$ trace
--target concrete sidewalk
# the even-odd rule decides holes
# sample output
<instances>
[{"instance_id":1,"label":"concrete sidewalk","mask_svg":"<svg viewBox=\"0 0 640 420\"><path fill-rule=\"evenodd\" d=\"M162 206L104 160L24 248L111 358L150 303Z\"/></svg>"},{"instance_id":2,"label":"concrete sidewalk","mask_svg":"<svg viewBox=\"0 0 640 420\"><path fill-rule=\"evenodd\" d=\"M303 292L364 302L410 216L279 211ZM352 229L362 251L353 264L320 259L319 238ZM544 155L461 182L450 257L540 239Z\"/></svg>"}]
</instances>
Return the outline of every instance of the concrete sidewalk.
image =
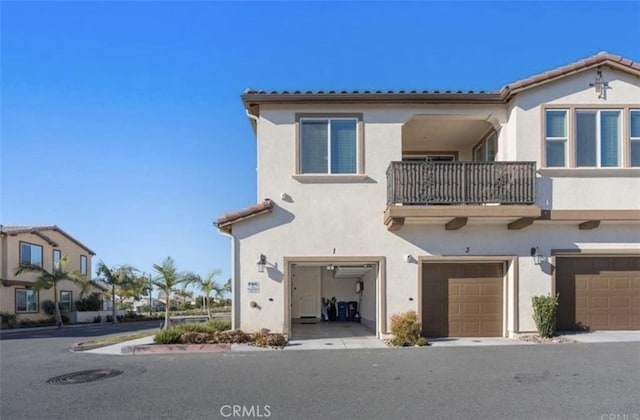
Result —
<instances>
[{"instance_id":1,"label":"concrete sidewalk","mask_svg":"<svg viewBox=\"0 0 640 420\"><path fill-rule=\"evenodd\" d=\"M603 343L626 342L640 342L640 330L632 331L634 330L628 330L626 331L602 331L580 332L558 332L559 336L571 338L580 343Z\"/></svg>"}]
</instances>

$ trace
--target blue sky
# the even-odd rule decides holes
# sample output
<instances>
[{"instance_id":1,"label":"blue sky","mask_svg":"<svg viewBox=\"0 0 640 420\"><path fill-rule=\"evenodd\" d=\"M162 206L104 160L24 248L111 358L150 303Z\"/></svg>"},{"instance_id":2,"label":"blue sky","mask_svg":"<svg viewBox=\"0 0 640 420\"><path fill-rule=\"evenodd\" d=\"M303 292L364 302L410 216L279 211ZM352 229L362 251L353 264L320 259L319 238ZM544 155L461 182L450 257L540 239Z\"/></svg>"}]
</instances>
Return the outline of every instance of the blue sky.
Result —
<instances>
[{"instance_id":1,"label":"blue sky","mask_svg":"<svg viewBox=\"0 0 640 420\"><path fill-rule=\"evenodd\" d=\"M492 90L519 79L604 51L640 61L640 2L448 2L341 2L337 3L285 2L1 2L0 7L1 195L0 224L56 224L98 253L95 258L110 265L131 264L145 272L171 254L180 268L204 275L214 267L222 270L221 282L230 277L230 240L218 234L211 223L222 213L255 203L255 140L239 96L246 87L268 90L363 89Z\"/></svg>"}]
</instances>

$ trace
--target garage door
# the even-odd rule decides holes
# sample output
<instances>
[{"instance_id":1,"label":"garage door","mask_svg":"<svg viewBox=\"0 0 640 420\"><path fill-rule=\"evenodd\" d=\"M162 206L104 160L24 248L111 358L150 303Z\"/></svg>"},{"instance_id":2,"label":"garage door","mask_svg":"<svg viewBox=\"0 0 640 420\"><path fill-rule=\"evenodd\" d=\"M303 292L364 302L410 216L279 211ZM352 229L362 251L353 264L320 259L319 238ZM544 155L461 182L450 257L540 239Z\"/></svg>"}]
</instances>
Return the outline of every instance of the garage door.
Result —
<instances>
[{"instance_id":1,"label":"garage door","mask_svg":"<svg viewBox=\"0 0 640 420\"><path fill-rule=\"evenodd\" d=\"M578 330L586 327L596 330L640 330L640 257L556 257L556 290L559 295L559 300L557 330Z\"/></svg>"},{"instance_id":2,"label":"garage door","mask_svg":"<svg viewBox=\"0 0 640 420\"><path fill-rule=\"evenodd\" d=\"M457 337L475 337L502 336L503 316L503 263L424 263L422 277L422 315L423 335L430 337L452 336Z\"/></svg>"}]
</instances>

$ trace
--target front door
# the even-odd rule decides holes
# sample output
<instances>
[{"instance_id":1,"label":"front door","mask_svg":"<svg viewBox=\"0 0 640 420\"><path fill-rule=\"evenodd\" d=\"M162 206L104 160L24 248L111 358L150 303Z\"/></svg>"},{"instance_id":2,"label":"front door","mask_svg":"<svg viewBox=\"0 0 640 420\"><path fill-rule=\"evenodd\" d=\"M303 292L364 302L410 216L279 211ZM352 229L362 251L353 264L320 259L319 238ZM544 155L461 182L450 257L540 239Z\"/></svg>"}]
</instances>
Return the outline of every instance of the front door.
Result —
<instances>
[{"instance_id":1,"label":"front door","mask_svg":"<svg viewBox=\"0 0 640 420\"><path fill-rule=\"evenodd\" d=\"M320 317L320 267L297 267L293 270L292 279L292 318L313 317Z\"/></svg>"}]
</instances>

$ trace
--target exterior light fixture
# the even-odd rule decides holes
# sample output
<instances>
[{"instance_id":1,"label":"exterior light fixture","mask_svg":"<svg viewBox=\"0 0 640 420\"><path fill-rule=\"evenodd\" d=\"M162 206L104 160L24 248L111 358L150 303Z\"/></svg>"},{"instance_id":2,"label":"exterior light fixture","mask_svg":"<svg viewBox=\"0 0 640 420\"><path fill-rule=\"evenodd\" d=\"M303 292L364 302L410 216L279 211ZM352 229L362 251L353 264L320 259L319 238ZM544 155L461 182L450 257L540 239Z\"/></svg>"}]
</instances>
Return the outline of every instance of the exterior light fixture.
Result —
<instances>
[{"instance_id":1,"label":"exterior light fixture","mask_svg":"<svg viewBox=\"0 0 640 420\"><path fill-rule=\"evenodd\" d=\"M533 256L534 264L536 265L540 265L546 258L543 256L539 254L539 252L538 247L532 247L530 251L530 254L532 258Z\"/></svg>"},{"instance_id":2,"label":"exterior light fixture","mask_svg":"<svg viewBox=\"0 0 640 420\"><path fill-rule=\"evenodd\" d=\"M326 266L326 270L329 271L334 271L335 267L333 264L330 264Z\"/></svg>"},{"instance_id":3,"label":"exterior light fixture","mask_svg":"<svg viewBox=\"0 0 640 420\"><path fill-rule=\"evenodd\" d=\"M258 263L257 261L258 271L259 273L263 273L265 269L266 263L266 256L263 254L261 254Z\"/></svg>"}]
</instances>

